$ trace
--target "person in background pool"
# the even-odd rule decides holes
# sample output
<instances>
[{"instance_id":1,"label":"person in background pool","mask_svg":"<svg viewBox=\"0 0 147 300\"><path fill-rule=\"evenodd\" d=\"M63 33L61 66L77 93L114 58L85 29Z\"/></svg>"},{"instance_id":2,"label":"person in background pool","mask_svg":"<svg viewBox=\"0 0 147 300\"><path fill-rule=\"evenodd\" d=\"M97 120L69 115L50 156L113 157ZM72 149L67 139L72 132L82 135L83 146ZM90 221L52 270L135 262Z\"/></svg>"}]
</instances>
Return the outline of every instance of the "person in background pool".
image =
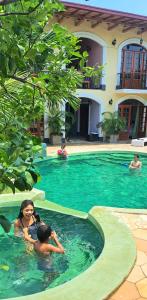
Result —
<instances>
[{"instance_id":1,"label":"person in background pool","mask_svg":"<svg viewBox=\"0 0 147 300\"><path fill-rule=\"evenodd\" d=\"M130 171L131 170L136 169L141 169L142 165L142 163L143 162L139 161L139 155L138 154L134 154L134 160L132 161L131 162L129 166Z\"/></svg>"},{"instance_id":2,"label":"person in background pool","mask_svg":"<svg viewBox=\"0 0 147 300\"><path fill-rule=\"evenodd\" d=\"M66 144L65 143L61 145L61 150L60 148L57 152L58 156L64 159L68 158L67 157L67 151L65 150Z\"/></svg>"},{"instance_id":3,"label":"person in background pool","mask_svg":"<svg viewBox=\"0 0 147 300\"><path fill-rule=\"evenodd\" d=\"M33 201L29 200L24 200L21 204L20 211L17 219L15 220L14 225L14 234L19 237L23 235L24 239L34 245L37 239L37 230L40 225L44 223L40 221L40 217L39 216L36 212L35 210Z\"/></svg>"}]
</instances>

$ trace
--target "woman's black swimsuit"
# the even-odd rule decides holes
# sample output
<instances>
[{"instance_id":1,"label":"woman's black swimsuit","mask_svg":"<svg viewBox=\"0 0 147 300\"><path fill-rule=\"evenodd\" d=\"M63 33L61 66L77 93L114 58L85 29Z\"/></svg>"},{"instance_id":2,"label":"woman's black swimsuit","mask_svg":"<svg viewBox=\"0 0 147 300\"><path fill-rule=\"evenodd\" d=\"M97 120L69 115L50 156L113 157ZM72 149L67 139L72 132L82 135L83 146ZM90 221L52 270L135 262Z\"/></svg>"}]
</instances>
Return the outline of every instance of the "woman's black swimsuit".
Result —
<instances>
[{"instance_id":1,"label":"woman's black swimsuit","mask_svg":"<svg viewBox=\"0 0 147 300\"><path fill-rule=\"evenodd\" d=\"M36 221L34 217L33 216L34 222L29 226L28 227L28 232L30 236L31 234L31 238L35 240L37 240L37 230L40 224L40 223ZM21 224L24 229L24 226L21 218L20 220Z\"/></svg>"}]
</instances>

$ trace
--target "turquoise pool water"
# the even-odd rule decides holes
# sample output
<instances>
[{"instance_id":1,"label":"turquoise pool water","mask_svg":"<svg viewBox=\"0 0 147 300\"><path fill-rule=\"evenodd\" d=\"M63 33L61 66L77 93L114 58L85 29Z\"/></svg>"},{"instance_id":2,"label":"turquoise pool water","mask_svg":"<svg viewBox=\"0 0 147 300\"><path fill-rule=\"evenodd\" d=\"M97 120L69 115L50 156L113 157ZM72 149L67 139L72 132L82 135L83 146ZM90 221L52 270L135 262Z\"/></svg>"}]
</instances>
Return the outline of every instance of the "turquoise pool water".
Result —
<instances>
[{"instance_id":1,"label":"turquoise pool water","mask_svg":"<svg viewBox=\"0 0 147 300\"><path fill-rule=\"evenodd\" d=\"M27 253L25 244L22 238L14 237L13 230L8 234L4 233L0 226L0 299L22 296L39 292L44 290L61 284L73 278L88 268L100 254L103 248L103 240L100 234L96 229L89 221L53 212L47 210L37 209L37 211L44 222L51 225L53 230L57 232L59 239L62 243L65 249L65 255L57 254L52 254L52 265L54 274L48 274L38 269L36 253ZM0 209L0 213L6 216L9 220L13 221L18 216L18 207L6 208Z\"/></svg>"},{"instance_id":2,"label":"turquoise pool water","mask_svg":"<svg viewBox=\"0 0 147 300\"><path fill-rule=\"evenodd\" d=\"M140 154L140 159L143 164L142 171L129 171L128 166L133 157L133 153L125 152L104 152L94 153L96 152L88 154L72 155L67 160L51 159L38 163L38 167L42 176L42 180L38 183L36 187L45 191L47 199L55 202L64 206L83 211L88 211L91 207L95 205L128 208L147 208L147 155L143 154Z\"/></svg>"}]
</instances>

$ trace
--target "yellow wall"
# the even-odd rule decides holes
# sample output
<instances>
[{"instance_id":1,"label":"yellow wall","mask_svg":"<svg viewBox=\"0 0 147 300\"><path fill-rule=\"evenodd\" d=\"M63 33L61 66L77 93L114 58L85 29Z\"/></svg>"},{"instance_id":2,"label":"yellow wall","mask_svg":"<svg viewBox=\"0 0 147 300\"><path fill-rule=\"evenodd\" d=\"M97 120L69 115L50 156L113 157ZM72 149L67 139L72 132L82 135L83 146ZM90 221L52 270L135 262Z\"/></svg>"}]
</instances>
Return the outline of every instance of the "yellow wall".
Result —
<instances>
[{"instance_id":1,"label":"yellow wall","mask_svg":"<svg viewBox=\"0 0 147 300\"><path fill-rule=\"evenodd\" d=\"M107 24L103 23L98 25L94 28L92 28L90 22L86 20L77 26L75 26L72 18L64 18L60 25L66 26L72 33L79 32L86 32L91 33L97 36L105 41L106 45L106 63L104 72L106 77L106 91L98 90L83 90L83 93L85 93L91 97L92 93L97 99L101 99L103 103L103 111L112 111L116 110L116 104L121 98L126 96L126 100L132 98L139 100L143 99L146 103L147 106L147 89L144 93L143 91L139 94L132 90L132 93L130 94L120 91L120 94L116 89L117 79L117 75L118 69L117 71L118 57L118 48L121 43L128 39L137 38L139 43L141 36L137 34L137 29L129 31L125 33L122 33L122 28L119 26L114 29L110 31L107 30ZM144 41L143 46L147 46L147 33L144 33L142 37ZM112 45L112 41L115 37L117 41L115 46ZM113 99L113 105L109 105L109 99ZM80 95L82 92L80 89Z\"/></svg>"}]
</instances>

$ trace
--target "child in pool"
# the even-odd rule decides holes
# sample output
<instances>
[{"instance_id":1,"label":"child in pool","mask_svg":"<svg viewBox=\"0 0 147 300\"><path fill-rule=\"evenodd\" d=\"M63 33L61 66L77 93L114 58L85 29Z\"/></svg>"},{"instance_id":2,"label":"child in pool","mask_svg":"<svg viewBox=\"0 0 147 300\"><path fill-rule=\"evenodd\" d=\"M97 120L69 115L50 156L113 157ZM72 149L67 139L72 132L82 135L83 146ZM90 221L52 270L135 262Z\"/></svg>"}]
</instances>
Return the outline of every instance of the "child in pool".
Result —
<instances>
[{"instance_id":1,"label":"child in pool","mask_svg":"<svg viewBox=\"0 0 147 300\"><path fill-rule=\"evenodd\" d=\"M62 245L59 241L57 237L57 234L53 231L52 230L50 226L43 224L44 225L40 225L37 230L37 234L38 242L37 240L34 244L34 248L37 254L42 257L47 257L53 252L64 254L64 249ZM56 246L49 244L49 240L51 240L51 239L55 242Z\"/></svg>"},{"instance_id":2,"label":"child in pool","mask_svg":"<svg viewBox=\"0 0 147 300\"><path fill-rule=\"evenodd\" d=\"M64 249L62 245L59 241L55 232L53 231L52 230L50 226L46 225L40 225L42 226L38 227L37 232L38 241L34 244L34 249L36 252L38 260L38 269L42 271L44 271L44 286L47 287L56 276L57 278L58 273L54 270L53 265L52 267L51 254L52 252L64 254ZM55 242L56 246L53 245L49 243L49 239L50 241L51 239Z\"/></svg>"}]
</instances>

